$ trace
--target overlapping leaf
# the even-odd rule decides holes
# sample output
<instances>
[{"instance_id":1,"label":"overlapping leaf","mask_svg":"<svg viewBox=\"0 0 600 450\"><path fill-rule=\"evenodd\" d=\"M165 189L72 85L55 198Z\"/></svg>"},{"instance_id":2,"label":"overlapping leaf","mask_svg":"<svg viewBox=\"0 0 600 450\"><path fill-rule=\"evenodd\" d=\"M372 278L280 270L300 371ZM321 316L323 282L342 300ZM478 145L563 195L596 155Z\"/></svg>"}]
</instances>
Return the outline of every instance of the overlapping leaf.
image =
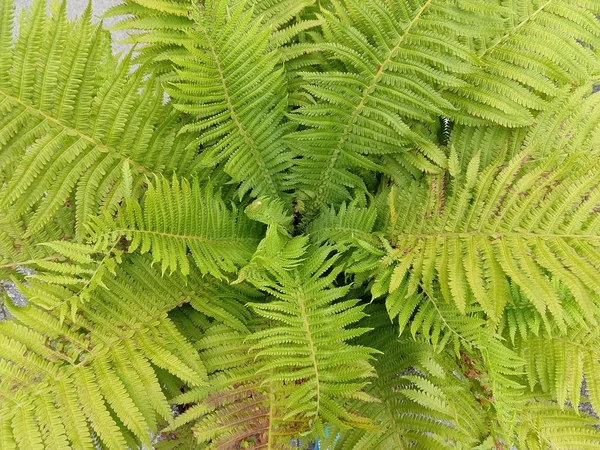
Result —
<instances>
[{"instance_id":1,"label":"overlapping leaf","mask_svg":"<svg viewBox=\"0 0 600 450\"><path fill-rule=\"evenodd\" d=\"M111 55L110 41L105 31L91 23L91 11L89 7L79 21L71 22L66 17L65 2L54 3L51 17L46 17L44 0L36 0L20 26L18 36L13 44L11 19L14 5L12 1L2 2L2 42L4 67L0 81L0 172L6 180L0 192L0 209L17 217L27 216L27 233L32 234L38 231L69 204L76 209L77 226L80 237L89 217L97 214L101 206L111 210L133 190L138 192L144 176L154 171L187 173L196 153L194 148L188 146L190 138L176 136L181 120L168 106L163 105L163 95L156 81L144 80L142 71L132 72L130 56L117 63Z\"/></svg>"}]
</instances>

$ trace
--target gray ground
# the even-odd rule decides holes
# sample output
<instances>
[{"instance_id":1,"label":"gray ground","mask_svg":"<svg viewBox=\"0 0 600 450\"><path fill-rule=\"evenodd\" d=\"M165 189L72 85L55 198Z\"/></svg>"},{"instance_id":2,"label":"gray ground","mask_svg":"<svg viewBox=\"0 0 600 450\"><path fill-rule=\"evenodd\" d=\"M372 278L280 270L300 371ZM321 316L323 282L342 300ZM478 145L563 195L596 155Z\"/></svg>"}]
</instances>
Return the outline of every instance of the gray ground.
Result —
<instances>
[{"instance_id":1,"label":"gray ground","mask_svg":"<svg viewBox=\"0 0 600 450\"><path fill-rule=\"evenodd\" d=\"M67 9L70 17L74 17L80 14L84 11L88 3L88 0L67 0ZM118 0L93 0L91 1L94 13L97 15L104 13L107 9L121 2ZM17 8L27 7L33 3L33 0L16 0L16 4Z\"/></svg>"},{"instance_id":2,"label":"gray ground","mask_svg":"<svg viewBox=\"0 0 600 450\"><path fill-rule=\"evenodd\" d=\"M94 19L98 21L100 20L102 15L111 7L121 3L121 0L90 0L92 7ZM74 18L82 14L88 4L88 0L67 0L67 13L70 18ZM18 16L23 8L28 8L33 2L33 0L16 0L15 2ZM125 32L118 31L113 33L114 42L127 36ZM120 51L128 49L125 46L114 43L115 51ZM115 19L110 18L104 20L105 25L110 25L114 23Z\"/></svg>"}]
</instances>

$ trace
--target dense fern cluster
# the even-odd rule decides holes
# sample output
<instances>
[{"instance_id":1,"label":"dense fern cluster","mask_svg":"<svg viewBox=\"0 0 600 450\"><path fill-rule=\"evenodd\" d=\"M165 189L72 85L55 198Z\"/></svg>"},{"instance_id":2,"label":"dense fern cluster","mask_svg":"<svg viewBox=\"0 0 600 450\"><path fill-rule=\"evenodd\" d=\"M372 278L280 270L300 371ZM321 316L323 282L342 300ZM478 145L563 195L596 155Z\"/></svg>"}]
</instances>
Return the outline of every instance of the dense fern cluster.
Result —
<instances>
[{"instance_id":1,"label":"dense fern cluster","mask_svg":"<svg viewBox=\"0 0 600 450\"><path fill-rule=\"evenodd\" d=\"M584 401L600 412L600 96L591 93L600 78L600 1L591 0L125 0L107 13L120 18L116 28L130 30L131 53L113 56L109 31L92 22L90 8L74 22L67 18L65 1L35 0L16 25L13 0L0 1L0 279L13 280L29 301L24 308L3 297L12 318L0 323L0 449L126 449L131 448L283 449L318 439L329 450L464 449L600 449L598 421L578 409Z\"/></svg>"}]
</instances>

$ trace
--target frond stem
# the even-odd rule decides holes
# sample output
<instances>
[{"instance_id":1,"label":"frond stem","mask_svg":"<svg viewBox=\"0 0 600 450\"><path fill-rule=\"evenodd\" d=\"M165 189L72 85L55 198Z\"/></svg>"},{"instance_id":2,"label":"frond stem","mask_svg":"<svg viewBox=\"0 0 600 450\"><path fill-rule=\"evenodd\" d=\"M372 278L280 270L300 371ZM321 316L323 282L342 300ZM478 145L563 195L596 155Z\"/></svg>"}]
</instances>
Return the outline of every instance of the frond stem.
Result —
<instances>
[{"instance_id":1,"label":"frond stem","mask_svg":"<svg viewBox=\"0 0 600 450\"><path fill-rule=\"evenodd\" d=\"M524 20L514 27L512 28L499 39L492 45L486 49L481 56L482 57L486 55L495 49L499 45L524 26L529 23L535 20L536 16L544 10L548 5L555 0L547 0L546 2Z\"/></svg>"},{"instance_id":2,"label":"frond stem","mask_svg":"<svg viewBox=\"0 0 600 450\"><path fill-rule=\"evenodd\" d=\"M310 349L311 360L314 368L316 385L316 400L315 417L318 417L319 410L320 406L320 387L319 374L318 363L316 357L316 351L312 337L305 304L304 297L304 292L302 288L297 296L300 306L304 327L309 345Z\"/></svg>"}]
</instances>

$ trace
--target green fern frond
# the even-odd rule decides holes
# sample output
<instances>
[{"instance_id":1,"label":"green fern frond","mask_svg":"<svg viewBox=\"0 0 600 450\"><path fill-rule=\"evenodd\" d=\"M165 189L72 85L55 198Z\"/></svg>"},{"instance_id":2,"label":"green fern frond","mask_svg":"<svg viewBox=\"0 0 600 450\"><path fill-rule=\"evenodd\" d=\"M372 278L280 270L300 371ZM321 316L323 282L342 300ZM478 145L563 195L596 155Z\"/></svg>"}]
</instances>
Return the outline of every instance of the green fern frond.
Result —
<instances>
[{"instance_id":1,"label":"green fern frond","mask_svg":"<svg viewBox=\"0 0 600 450\"><path fill-rule=\"evenodd\" d=\"M585 85L579 88L565 90L543 113L538 116L536 126L530 129L526 139L528 147L536 149L536 154L543 156L551 152L571 153L580 152L584 153L591 152L597 149L597 143L600 136L600 98L596 95L591 95L591 86Z\"/></svg>"},{"instance_id":2,"label":"green fern frond","mask_svg":"<svg viewBox=\"0 0 600 450\"><path fill-rule=\"evenodd\" d=\"M265 360L258 373L265 375L265 383L278 382L297 385L287 400L284 419L307 420L321 432L323 422L345 427L369 428L369 421L347 408L346 399L373 400L361 390L374 373L369 361L375 351L367 347L349 345L347 341L365 333L368 329L350 327L365 316L357 300L344 299L349 287L330 287L340 271L332 266L337 258L328 247L307 250L304 261L296 269L289 271L274 271L271 278L263 280L260 287L274 297L267 303L251 303L252 309L271 323L270 327L255 333L250 338L258 357Z\"/></svg>"},{"instance_id":3,"label":"green fern frond","mask_svg":"<svg viewBox=\"0 0 600 450\"><path fill-rule=\"evenodd\" d=\"M600 7L596 1L545 0L537 1L502 2L508 7L502 11L506 27L496 35L483 41L474 40L473 45L481 62L480 70L461 76L466 85L449 87L444 97L459 108L448 112L448 116L457 122L472 125L481 125L490 120L504 126L519 126L532 124L534 116L529 110L533 112L544 109L544 102L560 94L560 88L564 86L580 86L589 82L600 67L600 60L593 50L600 42L600 32L595 15L600 14Z\"/></svg>"},{"instance_id":4,"label":"green fern frond","mask_svg":"<svg viewBox=\"0 0 600 450\"><path fill-rule=\"evenodd\" d=\"M116 266L122 261L121 256L122 252L114 247L99 253L94 246L61 241L56 241L43 244L41 245L50 249L52 257L33 260L29 264L37 271L28 277L29 283L33 280L63 288L64 292L71 289L72 295L66 299L58 297L50 297L43 294L39 297L33 297L29 299L46 309L59 311L61 322L69 309L73 321L79 304L87 302L90 298L93 291L98 287L106 287L103 280L105 276L115 275Z\"/></svg>"},{"instance_id":5,"label":"green fern frond","mask_svg":"<svg viewBox=\"0 0 600 450\"><path fill-rule=\"evenodd\" d=\"M156 81L144 80L141 71L131 73L132 66L129 55L117 64L110 54L110 42L105 32L91 23L91 9L87 9L82 18L74 23L67 20L65 2L54 3L52 18L46 18L43 0L37 0L19 28L19 34L13 46L12 36L5 34L0 45L9 56L13 66L3 76L0 88L0 172L7 177L0 194L0 208L19 218L34 210L27 223L27 233L34 234L54 218L69 200L76 208L77 230L80 237L89 216L96 215L101 205L111 211L132 189L139 192L144 175L157 171L167 173L177 171L186 173L195 156L194 148L188 146L190 139L186 136L176 137L176 129L181 120L163 103L163 96ZM10 25L4 20L11 17L13 4L9 1L2 4L2 15L6 27Z\"/></svg>"},{"instance_id":6,"label":"green fern frond","mask_svg":"<svg viewBox=\"0 0 600 450\"><path fill-rule=\"evenodd\" d=\"M544 315L539 312L518 286L512 283L510 287L509 301L506 306L502 320L498 327L497 333L508 339L514 344L527 339L544 335L558 335L562 334L549 314ZM566 286L558 286L558 291L562 301L562 306L567 330L589 330L597 327L599 312L595 306L583 311Z\"/></svg>"},{"instance_id":7,"label":"green fern frond","mask_svg":"<svg viewBox=\"0 0 600 450\"><path fill-rule=\"evenodd\" d=\"M105 16L118 18L118 23L111 29L133 31L123 42L136 45L138 52L137 61L154 67L155 71L169 73L174 69L168 60L169 56L185 51L185 43L191 42L188 34L195 27L191 12L198 5L192 0L161 1L157 0L122 0L122 3L109 9ZM231 7L242 6L250 11L254 17L260 19L264 26L271 30L270 43L271 47L276 48L293 39L301 32L316 26L318 21L304 20L297 24L288 24L291 19L301 16L303 11L315 4L317 0L232 0L228 2Z\"/></svg>"},{"instance_id":8,"label":"green fern frond","mask_svg":"<svg viewBox=\"0 0 600 450\"><path fill-rule=\"evenodd\" d=\"M282 123L287 103L285 95L285 80L281 69L275 69L279 59L276 54L268 49L268 33L243 5L230 8L226 1L210 0L201 10L195 9L193 13L194 27L187 32L186 51L170 57L176 67L176 74L168 78L167 91L174 100L176 108L195 117L195 122L185 126L182 130L196 135L194 142L202 148L202 159L207 164L224 163L225 170L235 181L240 183L240 196L251 190L255 196L266 196L273 199L282 198L288 186L283 172L291 166L291 159L280 137L289 130L289 124Z\"/></svg>"},{"instance_id":9,"label":"green fern frond","mask_svg":"<svg viewBox=\"0 0 600 450\"><path fill-rule=\"evenodd\" d=\"M6 215L0 214L0 279L9 279L15 276L19 277L19 268L31 268L37 260L54 261L60 257L52 249L39 245L39 243L61 239L72 234L72 217L67 213L61 215L60 219L49 223L33 235L25 236L26 232L25 221L10 214Z\"/></svg>"},{"instance_id":10,"label":"green fern frond","mask_svg":"<svg viewBox=\"0 0 600 450\"><path fill-rule=\"evenodd\" d=\"M218 278L223 277L248 261L261 239L262 227L256 222L249 220L243 213L235 208L229 209L211 184L201 188L197 179L191 183L184 179L180 181L175 176L171 182L163 178L157 178L154 183L149 185L141 203L129 198L123 207L119 208L116 218L106 216L90 224L90 231L95 241L104 242L103 246L107 246L123 237L129 241L128 251L152 252L154 262L160 262L163 273L168 269L171 273L178 269L184 274L190 273L188 257L189 252L198 268L204 273L209 273Z\"/></svg>"},{"instance_id":11,"label":"green fern frond","mask_svg":"<svg viewBox=\"0 0 600 450\"><path fill-rule=\"evenodd\" d=\"M322 27L326 41L318 46L343 64L343 69L323 72L307 72L303 74L307 92L316 100L297 110L293 118L306 128L289 138L289 142L303 156L295 174L297 183L309 194L318 208L349 198L348 188L364 188L362 179L353 171L358 168L386 172L386 168L377 159L379 155L392 155L400 160L402 165L433 172L446 165L446 155L429 139L411 128L413 120L432 122L455 107L441 96L441 89L464 84L459 75L470 72L477 59L473 51L461 41L464 36L488 32L499 24L492 19L497 15L496 7L488 2L479 4L475 9L471 3L458 1L452 3L433 1L401 2L349 1L333 2L335 12L322 11L326 21ZM485 20L475 10L487 13Z\"/></svg>"},{"instance_id":12,"label":"green fern frond","mask_svg":"<svg viewBox=\"0 0 600 450\"><path fill-rule=\"evenodd\" d=\"M304 236L291 237L293 217L287 214L282 203L278 201L271 201L267 199L259 199L250 204L245 210L247 216L253 220L261 222L268 226L264 237L260 242L248 264L240 269L238 276L234 283L236 284L248 281L259 287L263 287L265 282L264 270L271 270L277 273L292 270L299 265L305 252L308 239Z\"/></svg>"},{"instance_id":13,"label":"green fern frond","mask_svg":"<svg viewBox=\"0 0 600 450\"><path fill-rule=\"evenodd\" d=\"M475 155L479 154L480 170L492 164L503 163L508 161L521 151L523 145L529 129L525 128L507 128L499 126L487 126L471 127L457 124L453 129L449 143L449 172L452 177L458 177L465 174L469 164Z\"/></svg>"},{"instance_id":14,"label":"green fern frond","mask_svg":"<svg viewBox=\"0 0 600 450\"><path fill-rule=\"evenodd\" d=\"M2 408L0 419L5 448L61 448L94 449L94 433L106 448L121 449L126 447L127 436L134 436L137 442L150 445L148 430L157 431L157 424L170 419L171 413L153 366L162 367L195 386L204 382L206 371L195 350L186 341L165 314L188 297L181 281L162 279L143 258L133 257L116 270L117 277L105 277L105 287L93 290L91 301L81 306L74 319L68 317L61 321L57 312L44 311L34 301L25 307L9 307L15 319L0 323L1 356L0 377ZM33 279L31 286L21 286L27 298L67 298L71 292Z\"/></svg>"},{"instance_id":15,"label":"green fern frond","mask_svg":"<svg viewBox=\"0 0 600 450\"><path fill-rule=\"evenodd\" d=\"M293 391L293 385L286 387L280 382L266 382L264 374L256 373L265 362L252 351L247 340L248 332L241 332L220 324L213 323L206 328L196 343L196 345L209 372L208 385L193 388L173 399L174 403L186 405L186 411L180 415L164 433L177 433L186 424L190 426L197 443L208 449L243 448L256 448L289 449L292 437L309 429L308 423L296 420L283 421L286 399ZM249 324L251 330L257 330L267 325L262 321L256 322Z\"/></svg>"},{"instance_id":16,"label":"green fern frond","mask_svg":"<svg viewBox=\"0 0 600 450\"><path fill-rule=\"evenodd\" d=\"M595 278L598 266L592 256L597 245L599 233L596 207L598 200L597 187L600 177L594 158L578 154L564 157L555 155L531 161L527 152L522 152L503 166L492 165L479 173L479 154L474 155L465 173L452 184L451 193L443 204L435 195L428 196L428 187L423 184L414 184L409 191L394 193L389 200L399 206L416 200L421 203L420 211L404 217L391 216L387 228L393 247L381 264L392 266L379 275L380 282L389 283L391 293L407 279L409 296L421 285L430 290L435 279L439 284L444 299L454 302L463 313L469 305L471 295L493 321L500 320L508 297L508 279L516 284L542 315L547 311L564 330L564 318L559 291L560 286L567 287L583 311L594 310L594 295L600 291L600 285Z\"/></svg>"},{"instance_id":17,"label":"green fern frond","mask_svg":"<svg viewBox=\"0 0 600 450\"><path fill-rule=\"evenodd\" d=\"M555 402L545 399L540 395L534 396L529 396L527 405L519 412L520 418L520 423L516 430L517 437L516 448L520 450L544 450L548 448L564 450L590 450L598 448L600 444L600 433L597 429L597 419L590 417L584 417L571 407L563 410Z\"/></svg>"},{"instance_id":18,"label":"green fern frond","mask_svg":"<svg viewBox=\"0 0 600 450\"><path fill-rule=\"evenodd\" d=\"M600 405L600 365L598 361L598 345L599 339L598 332L581 329L570 333L566 336L550 336L543 334L538 337L534 336L519 342L517 348L525 360L527 377L531 390L539 386L542 392L550 394L556 401L563 410L567 401L572 405L580 405L583 379L587 380L587 390L591 404L597 410Z\"/></svg>"},{"instance_id":19,"label":"green fern frond","mask_svg":"<svg viewBox=\"0 0 600 450\"><path fill-rule=\"evenodd\" d=\"M433 351L429 345L404 337L399 337L397 328L391 325L377 312L370 310L374 315L365 321L379 331L376 338L366 336L360 341L374 346L383 353L374 364L378 374L367 392L380 399L381 403L371 403L359 406L362 412L375 420L376 430L342 430L338 441L335 433L322 446L334 449L345 450L398 449L411 448L427 450L434 448L447 449L471 449L485 437L487 417L485 411L472 395L469 379L461 374L461 368L451 353Z\"/></svg>"},{"instance_id":20,"label":"green fern frond","mask_svg":"<svg viewBox=\"0 0 600 450\"><path fill-rule=\"evenodd\" d=\"M368 206L362 206L365 200L358 197L351 204L342 203L338 210L332 208L325 210L310 223L306 230L310 237L312 242L319 244L326 242L334 246L343 256L338 262L346 274L354 276L354 284L359 285L370 280L372 272L379 266L379 261L386 253L381 249L382 237L380 233L376 231L379 227L378 208L374 201Z\"/></svg>"},{"instance_id":21,"label":"green fern frond","mask_svg":"<svg viewBox=\"0 0 600 450\"><path fill-rule=\"evenodd\" d=\"M400 335L407 329L413 337L419 336L430 344L435 351L451 345L457 353L461 347L471 347L477 343L485 324L485 320L477 309L472 308L465 314L458 310L455 305L440 301L440 295L418 294L407 295L408 287L406 283L386 297L385 303L389 318L393 321L397 320Z\"/></svg>"},{"instance_id":22,"label":"green fern frond","mask_svg":"<svg viewBox=\"0 0 600 450\"><path fill-rule=\"evenodd\" d=\"M333 244L354 244L358 241L362 241L367 245L379 245L380 241L372 233L375 227L375 223L377 218L377 209L372 205L368 207L361 206L359 200L349 204L343 203L337 210L333 207L322 212L321 215L314 219L307 228L307 232L316 243L321 243L327 241Z\"/></svg>"}]
</instances>

